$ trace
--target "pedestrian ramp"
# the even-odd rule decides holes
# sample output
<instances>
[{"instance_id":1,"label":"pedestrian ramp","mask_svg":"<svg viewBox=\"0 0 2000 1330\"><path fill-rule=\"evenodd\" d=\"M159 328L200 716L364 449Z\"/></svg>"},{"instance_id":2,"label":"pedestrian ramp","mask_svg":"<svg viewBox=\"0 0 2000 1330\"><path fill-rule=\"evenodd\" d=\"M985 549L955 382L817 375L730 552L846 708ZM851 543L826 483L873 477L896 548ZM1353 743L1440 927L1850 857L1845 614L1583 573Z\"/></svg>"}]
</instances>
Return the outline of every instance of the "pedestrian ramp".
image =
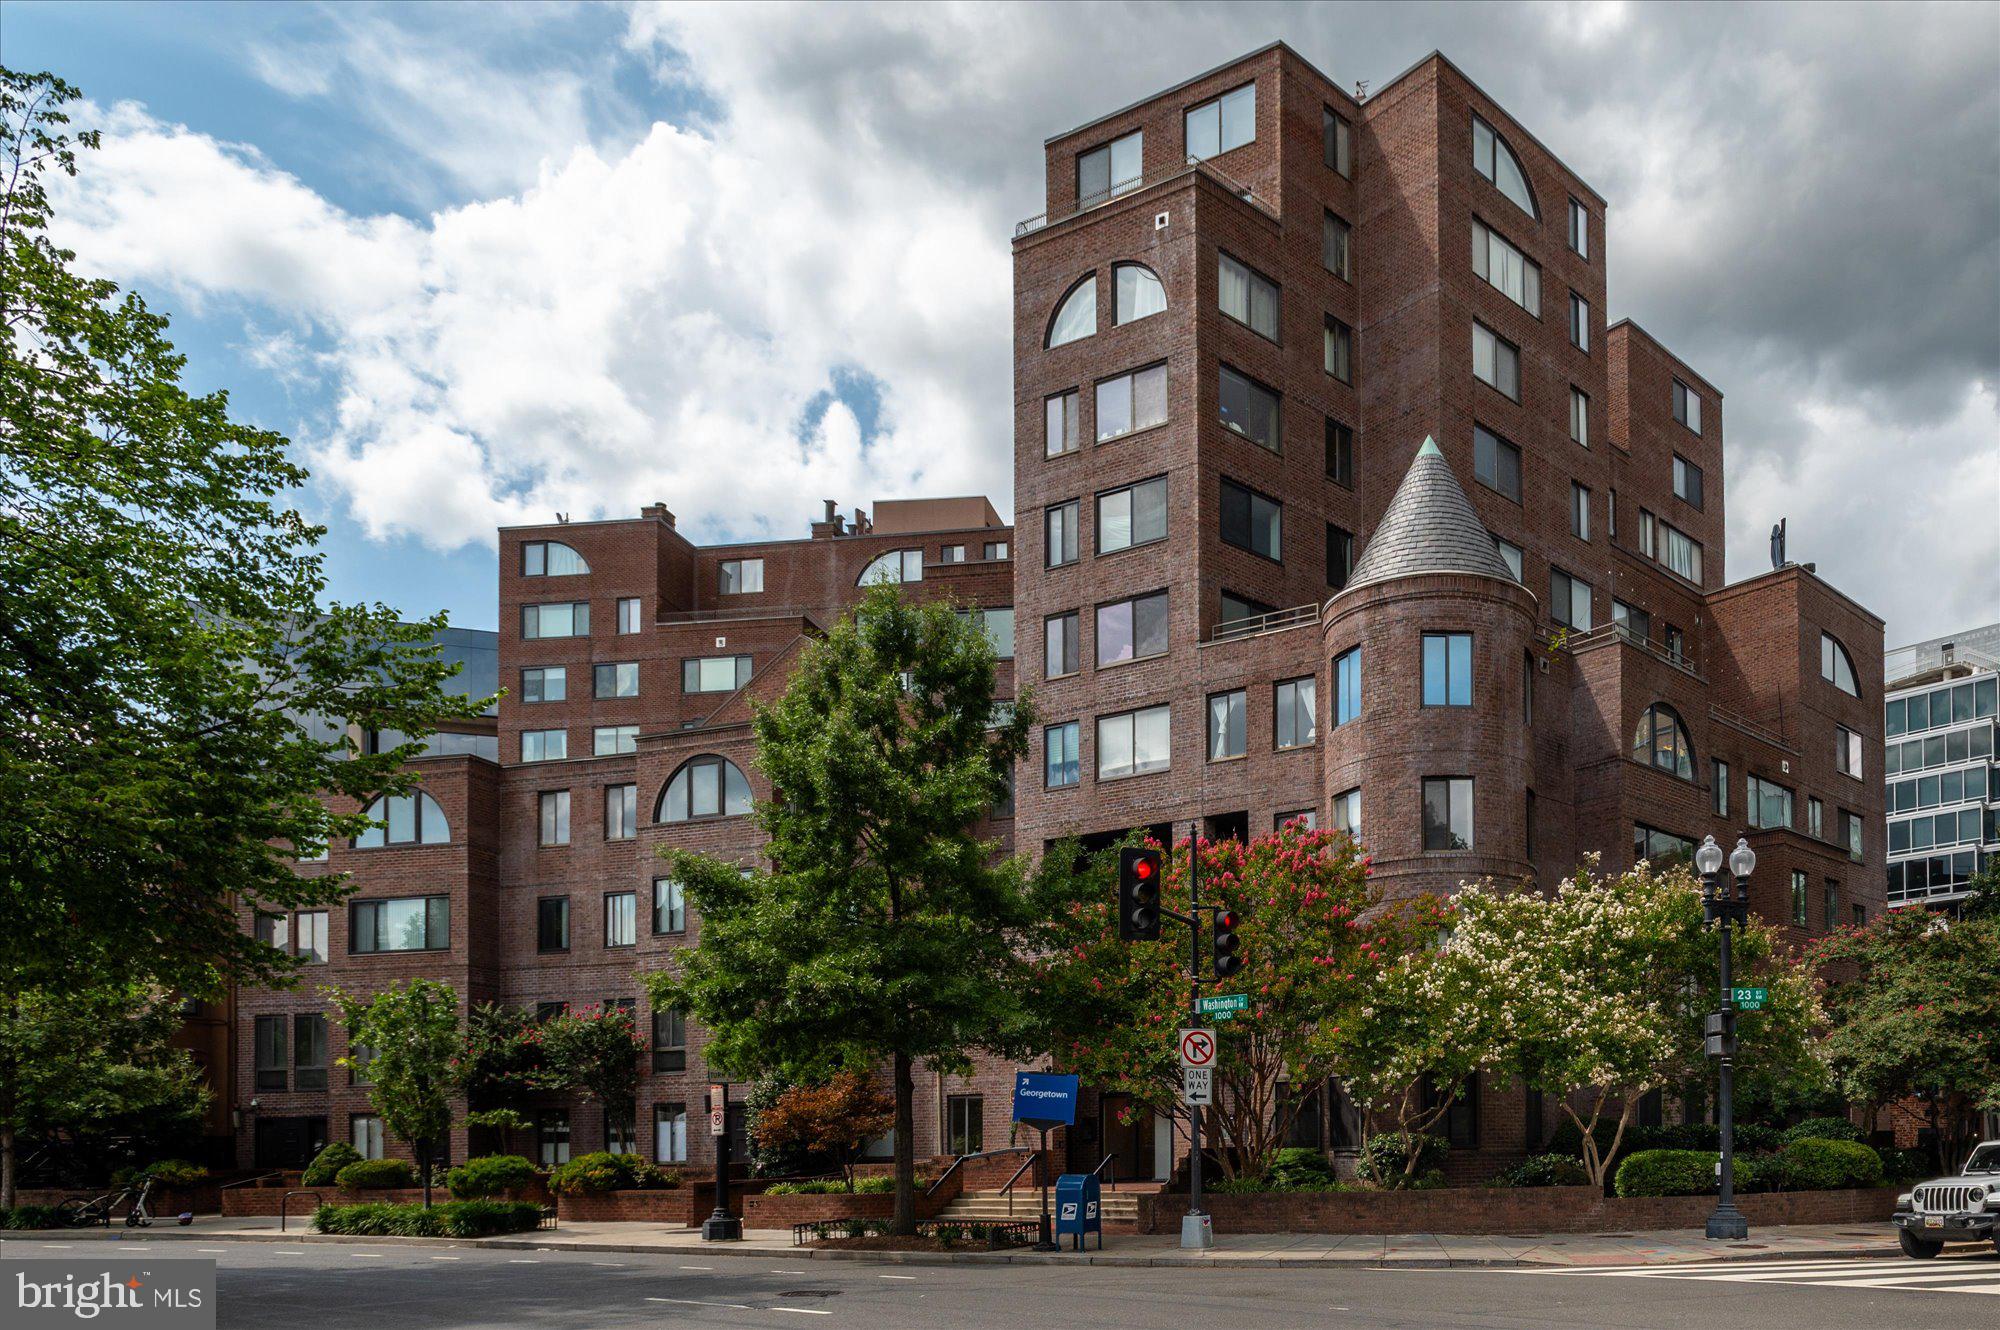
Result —
<instances>
[{"instance_id":1,"label":"pedestrian ramp","mask_svg":"<svg viewBox=\"0 0 2000 1330\"><path fill-rule=\"evenodd\" d=\"M1869 1291L1892 1289L1929 1292L2000 1295L2000 1255L1979 1254L1961 1257L1944 1257L1933 1260L1842 1258L1608 1266L1524 1269L1510 1272L1548 1277L1597 1279L1614 1278L1686 1280L1731 1284L1764 1284Z\"/></svg>"}]
</instances>

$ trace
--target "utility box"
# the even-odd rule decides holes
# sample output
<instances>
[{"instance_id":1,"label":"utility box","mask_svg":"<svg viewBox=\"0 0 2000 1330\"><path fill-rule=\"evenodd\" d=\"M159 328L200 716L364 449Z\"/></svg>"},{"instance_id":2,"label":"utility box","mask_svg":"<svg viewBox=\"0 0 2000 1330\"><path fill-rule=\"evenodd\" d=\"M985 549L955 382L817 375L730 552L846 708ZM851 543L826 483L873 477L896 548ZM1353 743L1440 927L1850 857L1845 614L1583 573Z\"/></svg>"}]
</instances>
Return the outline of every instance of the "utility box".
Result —
<instances>
[{"instance_id":1,"label":"utility box","mask_svg":"<svg viewBox=\"0 0 2000 1330\"><path fill-rule=\"evenodd\" d=\"M1066 1234L1075 1236L1074 1249L1083 1251L1085 1235L1095 1233L1098 1237L1098 1248L1102 1250L1102 1215L1100 1182L1096 1176L1088 1174L1067 1174L1059 1177L1056 1183L1056 1215L1055 1230L1058 1240Z\"/></svg>"}]
</instances>

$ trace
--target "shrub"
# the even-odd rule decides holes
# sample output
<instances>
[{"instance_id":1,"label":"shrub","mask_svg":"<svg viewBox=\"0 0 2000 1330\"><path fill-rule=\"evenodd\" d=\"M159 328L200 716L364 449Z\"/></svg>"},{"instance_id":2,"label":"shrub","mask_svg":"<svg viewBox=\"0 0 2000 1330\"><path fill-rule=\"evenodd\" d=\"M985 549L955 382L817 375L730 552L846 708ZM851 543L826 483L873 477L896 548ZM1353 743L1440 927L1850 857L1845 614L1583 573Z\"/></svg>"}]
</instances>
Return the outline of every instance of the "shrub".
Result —
<instances>
[{"instance_id":1,"label":"shrub","mask_svg":"<svg viewBox=\"0 0 2000 1330\"><path fill-rule=\"evenodd\" d=\"M445 1181L453 1199L462 1200L515 1196L530 1185L537 1175L533 1164L524 1157L516 1155L489 1155L469 1159L462 1165L449 1170Z\"/></svg>"},{"instance_id":2,"label":"shrub","mask_svg":"<svg viewBox=\"0 0 2000 1330\"><path fill-rule=\"evenodd\" d=\"M1777 1156L1787 1171L1789 1187L1799 1190L1824 1190L1879 1186L1885 1177L1882 1159L1873 1148L1855 1141L1807 1138L1789 1143Z\"/></svg>"},{"instance_id":3,"label":"shrub","mask_svg":"<svg viewBox=\"0 0 2000 1330\"><path fill-rule=\"evenodd\" d=\"M593 1194L636 1187L640 1181L638 1167L642 1162L633 1156L596 1152L576 1157L554 1169L549 1175L548 1184L551 1190L560 1194Z\"/></svg>"},{"instance_id":4,"label":"shrub","mask_svg":"<svg viewBox=\"0 0 2000 1330\"><path fill-rule=\"evenodd\" d=\"M350 1143L335 1141L324 1147L307 1166L302 1175L302 1184L306 1186L333 1186L340 1170L348 1165L363 1160L360 1154Z\"/></svg>"},{"instance_id":5,"label":"shrub","mask_svg":"<svg viewBox=\"0 0 2000 1330\"><path fill-rule=\"evenodd\" d=\"M161 1186L178 1187L191 1186L206 1179L210 1175L207 1168L182 1159L166 1159L155 1162L146 1170Z\"/></svg>"},{"instance_id":6,"label":"shrub","mask_svg":"<svg viewBox=\"0 0 2000 1330\"><path fill-rule=\"evenodd\" d=\"M320 1205L311 1221L316 1232L360 1236L428 1237L472 1237L531 1230L540 1223L540 1207L530 1202L472 1200L447 1203L427 1209L419 1204L366 1203L342 1206Z\"/></svg>"},{"instance_id":7,"label":"shrub","mask_svg":"<svg viewBox=\"0 0 2000 1330\"><path fill-rule=\"evenodd\" d=\"M1546 1154L1527 1158L1504 1170L1489 1181L1488 1186L1505 1188L1589 1185L1589 1175L1580 1158L1556 1154Z\"/></svg>"},{"instance_id":8,"label":"shrub","mask_svg":"<svg viewBox=\"0 0 2000 1330\"><path fill-rule=\"evenodd\" d=\"M408 1162L397 1159L361 1159L341 1167L335 1175L335 1181L341 1188L351 1190L374 1190L405 1188L415 1185L416 1171Z\"/></svg>"},{"instance_id":9,"label":"shrub","mask_svg":"<svg viewBox=\"0 0 2000 1330\"><path fill-rule=\"evenodd\" d=\"M1617 1196L1668 1196L1705 1194L1715 1189L1715 1167L1720 1155L1712 1152L1688 1150L1646 1150L1627 1155L1618 1167L1613 1181Z\"/></svg>"},{"instance_id":10,"label":"shrub","mask_svg":"<svg viewBox=\"0 0 2000 1330\"><path fill-rule=\"evenodd\" d=\"M1806 1119L1782 1132L1780 1136L1780 1146L1787 1146L1806 1140L1824 1140L1850 1142L1859 1142L1863 1136L1861 1130L1847 1119L1836 1117L1814 1117Z\"/></svg>"},{"instance_id":11,"label":"shrub","mask_svg":"<svg viewBox=\"0 0 2000 1330\"><path fill-rule=\"evenodd\" d=\"M13 1230L54 1229L64 1227L64 1220L57 1207L37 1204L19 1205L11 1211L0 1210L0 1229Z\"/></svg>"},{"instance_id":12,"label":"shrub","mask_svg":"<svg viewBox=\"0 0 2000 1330\"><path fill-rule=\"evenodd\" d=\"M1361 1151L1357 1169L1359 1176L1386 1189L1415 1188L1430 1185L1424 1180L1429 1173L1437 1172L1442 1186L1441 1167L1448 1149L1445 1138L1422 1133L1415 1139L1416 1163L1414 1171L1406 1174L1406 1165L1412 1146L1410 1133L1378 1133L1368 1138Z\"/></svg>"},{"instance_id":13,"label":"shrub","mask_svg":"<svg viewBox=\"0 0 2000 1330\"><path fill-rule=\"evenodd\" d=\"M890 1174L862 1176L856 1179L854 1191L861 1194L884 1194L894 1192L894 1178ZM919 1179L917 1183L920 1190L923 1184Z\"/></svg>"},{"instance_id":14,"label":"shrub","mask_svg":"<svg viewBox=\"0 0 2000 1330\"><path fill-rule=\"evenodd\" d=\"M1318 1150L1306 1148L1285 1148L1277 1151L1272 1158L1267 1176L1275 1190L1325 1190L1336 1181L1330 1160Z\"/></svg>"}]
</instances>

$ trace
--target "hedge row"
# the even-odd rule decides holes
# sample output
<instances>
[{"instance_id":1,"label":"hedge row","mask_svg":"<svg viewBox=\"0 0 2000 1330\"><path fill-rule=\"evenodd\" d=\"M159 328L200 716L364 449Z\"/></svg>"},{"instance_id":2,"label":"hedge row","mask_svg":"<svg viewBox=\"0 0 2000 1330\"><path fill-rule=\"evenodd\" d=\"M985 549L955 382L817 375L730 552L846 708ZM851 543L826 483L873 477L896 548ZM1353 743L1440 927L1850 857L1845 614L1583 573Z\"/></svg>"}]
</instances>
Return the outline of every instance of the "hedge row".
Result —
<instances>
[{"instance_id":1,"label":"hedge row","mask_svg":"<svg viewBox=\"0 0 2000 1330\"><path fill-rule=\"evenodd\" d=\"M808 1181L771 1183L765 1190L764 1194L773 1196L850 1194L847 1185L841 1179L817 1179ZM894 1178L889 1175L871 1175L857 1178L852 1190L853 1194L886 1194L894 1191ZM920 1190L929 1185L925 1179L919 1178L915 1183Z\"/></svg>"},{"instance_id":2,"label":"hedge row","mask_svg":"<svg viewBox=\"0 0 2000 1330\"><path fill-rule=\"evenodd\" d=\"M533 1203L471 1200L445 1203L427 1208L417 1204L368 1203L343 1206L321 1205L312 1216L312 1226L319 1233L364 1236L469 1238L533 1230L540 1223L541 1207Z\"/></svg>"},{"instance_id":3,"label":"hedge row","mask_svg":"<svg viewBox=\"0 0 2000 1330\"><path fill-rule=\"evenodd\" d=\"M1796 1140L1772 1154L1735 1156L1732 1171L1733 1188L1739 1192L1801 1191L1875 1187L1884 1181L1883 1159L1870 1147L1855 1141L1806 1138ZM1626 1157L1618 1168L1613 1182L1617 1196L1705 1195L1716 1191L1720 1153L1702 1150L1645 1150Z\"/></svg>"}]
</instances>

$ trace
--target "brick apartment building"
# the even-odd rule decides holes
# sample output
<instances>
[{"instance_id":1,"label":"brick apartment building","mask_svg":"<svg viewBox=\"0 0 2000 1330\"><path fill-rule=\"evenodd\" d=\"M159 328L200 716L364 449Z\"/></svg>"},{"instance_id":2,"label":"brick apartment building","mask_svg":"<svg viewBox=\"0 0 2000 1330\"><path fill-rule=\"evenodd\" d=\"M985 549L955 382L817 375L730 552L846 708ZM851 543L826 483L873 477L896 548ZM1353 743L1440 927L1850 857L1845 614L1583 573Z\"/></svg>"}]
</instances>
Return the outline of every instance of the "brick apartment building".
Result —
<instances>
[{"instance_id":1,"label":"brick apartment building","mask_svg":"<svg viewBox=\"0 0 2000 1330\"><path fill-rule=\"evenodd\" d=\"M323 869L354 874L357 903L286 934L317 937L328 981L358 987L419 972L449 978L467 998L535 1005L639 1000L639 974L700 935L653 855L667 843L754 860L758 836L739 813L758 796L746 704L783 686L788 660L877 574L979 608L1037 698L1038 734L998 836L1030 853L1065 835L1100 842L1135 826L1243 837L1298 815L1357 834L1388 891L1444 890L1479 875L1552 883L1588 852L1612 868L1746 833L1760 856L1752 905L1803 936L1883 907L1882 784L1860 757L1881 743L1882 622L1798 563L1725 585L1721 392L1632 322L1606 323L1605 201L1448 61L1435 53L1360 102L1279 43L1046 142L1047 208L1015 236L1015 535L982 499L887 502L849 526L829 509L808 540L697 548L658 504L633 519L502 531L495 753L423 757L426 799L394 811L386 846L335 849ZM331 1134L372 1144L364 1092L326 1068L343 1038L306 989L238 998L236 1130L241 1157L279 1164ZM538 1145L546 1157L614 1144L703 1163L701 1031L640 1008L653 1047L633 1124L552 1105ZM962 1080L929 1074L917 1153L1008 1144L1005 1066ZM1095 1096L1069 1147L1085 1167L1116 1149L1122 1174L1166 1175L1179 1153L1174 1123ZM1490 1168L1528 1148L1557 1115L1482 1086L1448 1118L1462 1167ZM1354 1124L1333 1088L1313 1087L1297 1144L1350 1144Z\"/></svg>"}]
</instances>

